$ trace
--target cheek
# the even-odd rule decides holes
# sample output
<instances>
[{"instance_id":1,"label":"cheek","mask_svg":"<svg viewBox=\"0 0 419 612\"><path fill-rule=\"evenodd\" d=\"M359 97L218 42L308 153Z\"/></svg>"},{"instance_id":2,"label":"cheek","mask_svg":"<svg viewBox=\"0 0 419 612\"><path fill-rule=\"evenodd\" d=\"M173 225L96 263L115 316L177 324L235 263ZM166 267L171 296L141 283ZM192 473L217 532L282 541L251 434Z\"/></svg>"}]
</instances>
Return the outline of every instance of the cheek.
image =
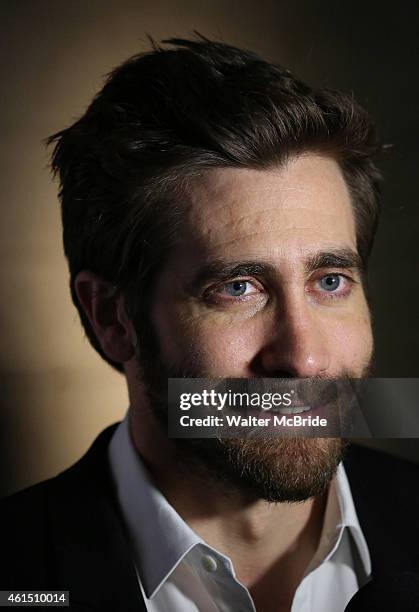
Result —
<instances>
[{"instance_id":1,"label":"cheek","mask_svg":"<svg viewBox=\"0 0 419 612\"><path fill-rule=\"evenodd\" d=\"M196 357L200 370L208 372L213 377L247 377L248 367L258 349L258 343L255 325L248 324L223 326L201 326L195 335L197 352Z\"/></svg>"},{"instance_id":2,"label":"cheek","mask_svg":"<svg viewBox=\"0 0 419 612\"><path fill-rule=\"evenodd\" d=\"M160 346L163 358L171 364L177 364L188 360L197 372L205 373L209 377L246 377L246 369L257 349L258 325L248 319L240 320L223 315L207 317L195 316L191 313L185 315L181 310L173 309L170 317L165 316L164 312L155 311L153 318L156 328L159 332Z\"/></svg>"},{"instance_id":3,"label":"cheek","mask_svg":"<svg viewBox=\"0 0 419 612\"><path fill-rule=\"evenodd\" d=\"M366 312L358 317L337 322L330 329L331 350L334 355L334 361L336 371L345 371L354 375L352 376L360 376L367 365L369 364L373 348L373 341L369 314Z\"/></svg>"}]
</instances>

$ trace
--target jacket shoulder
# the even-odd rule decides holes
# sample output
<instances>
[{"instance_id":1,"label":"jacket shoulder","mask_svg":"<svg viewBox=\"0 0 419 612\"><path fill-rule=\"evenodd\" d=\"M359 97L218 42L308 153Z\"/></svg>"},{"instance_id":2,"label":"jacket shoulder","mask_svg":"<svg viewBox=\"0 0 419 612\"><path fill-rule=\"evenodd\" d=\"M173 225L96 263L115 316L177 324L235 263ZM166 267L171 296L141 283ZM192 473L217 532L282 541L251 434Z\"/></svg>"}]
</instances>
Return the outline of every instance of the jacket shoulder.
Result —
<instances>
[{"instance_id":1,"label":"jacket shoulder","mask_svg":"<svg viewBox=\"0 0 419 612\"><path fill-rule=\"evenodd\" d=\"M373 569L386 570L390 563L392 567L402 566L410 566L417 553L419 542L419 464L393 456L387 453L358 445L351 445L344 460L344 464L360 524L366 538L372 558Z\"/></svg>"},{"instance_id":2,"label":"jacket shoulder","mask_svg":"<svg viewBox=\"0 0 419 612\"><path fill-rule=\"evenodd\" d=\"M0 560L0 587L9 589L14 588L41 588L53 587L56 580L56 562L60 544L56 537L67 528L71 529L72 519L80 526L80 504L87 503L83 506L88 514L90 506L88 496L90 489L87 483L93 478L96 492L99 480L107 478L102 474L106 472L104 451L113 431L108 429L103 432L88 451L77 463L58 475L0 500L0 537L2 552ZM57 530L57 521L62 523Z\"/></svg>"},{"instance_id":3,"label":"jacket shoulder","mask_svg":"<svg viewBox=\"0 0 419 612\"><path fill-rule=\"evenodd\" d=\"M47 582L46 578L48 571L48 518L47 507L48 489L53 486L53 479L24 490L0 501L0 540L2 544L2 553L0 563L0 587L10 589L33 588L38 584L43 584ZM34 577L35 583L31 582Z\"/></svg>"},{"instance_id":4,"label":"jacket shoulder","mask_svg":"<svg viewBox=\"0 0 419 612\"><path fill-rule=\"evenodd\" d=\"M349 447L344 460L344 465L352 486L360 494L364 497L369 497L369 492L375 496L378 501L386 501L385 508L392 508L403 505L402 512L409 514L419 506L419 490L417 486L419 477L419 464L406 459L399 458L383 451L354 444Z\"/></svg>"}]
</instances>

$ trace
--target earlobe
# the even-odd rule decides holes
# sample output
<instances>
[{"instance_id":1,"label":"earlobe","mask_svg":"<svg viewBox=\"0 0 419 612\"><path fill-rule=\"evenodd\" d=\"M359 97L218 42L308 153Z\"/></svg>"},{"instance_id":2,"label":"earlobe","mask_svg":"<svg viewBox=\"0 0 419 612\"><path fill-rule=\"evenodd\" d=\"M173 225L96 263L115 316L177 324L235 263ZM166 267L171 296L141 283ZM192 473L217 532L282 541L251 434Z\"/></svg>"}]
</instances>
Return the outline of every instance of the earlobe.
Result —
<instances>
[{"instance_id":1,"label":"earlobe","mask_svg":"<svg viewBox=\"0 0 419 612\"><path fill-rule=\"evenodd\" d=\"M89 271L82 271L76 277L74 283L75 289L78 299L103 350L110 360L120 363L128 361L135 355L135 336L132 325L125 311L123 296L115 292L113 285Z\"/></svg>"}]
</instances>

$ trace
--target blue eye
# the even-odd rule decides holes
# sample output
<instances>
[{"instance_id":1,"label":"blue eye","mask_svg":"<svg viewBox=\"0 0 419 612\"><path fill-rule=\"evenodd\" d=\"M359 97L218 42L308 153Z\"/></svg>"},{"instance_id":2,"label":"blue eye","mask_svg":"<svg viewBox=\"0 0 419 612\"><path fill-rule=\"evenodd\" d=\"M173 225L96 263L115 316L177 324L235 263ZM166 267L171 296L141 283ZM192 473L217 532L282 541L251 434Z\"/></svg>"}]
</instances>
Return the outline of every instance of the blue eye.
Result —
<instances>
[{"instance_id":1,"label":"blue eye","mask_svg":"<svg viewBox=\"0 0 419 612\"><path fill-rule=\"evenodd\" d=\"M234 282L227 283L225 286L225 292L232 296L233 297L239 297L245 294L248 285L248 281L232 281Z\"/></svg>"},{"instance_id":2,"label":"blue eye","mask_svg":"<svg viewBox=\"0 0 419 612\"><path fill-rule=\"evenodd\" d=\"M341 277L338 275L330 274L320 279L320 284L323 290L330 292L336 291L340 286L341 282Z\"/></svg>"}]
</instances>

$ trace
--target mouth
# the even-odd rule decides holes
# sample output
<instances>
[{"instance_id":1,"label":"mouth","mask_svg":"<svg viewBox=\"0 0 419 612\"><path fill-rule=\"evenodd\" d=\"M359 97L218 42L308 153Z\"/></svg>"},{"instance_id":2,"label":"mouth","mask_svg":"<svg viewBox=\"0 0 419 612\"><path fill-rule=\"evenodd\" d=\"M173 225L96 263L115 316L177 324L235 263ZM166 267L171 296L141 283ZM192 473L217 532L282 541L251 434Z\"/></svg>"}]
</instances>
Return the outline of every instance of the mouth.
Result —
<instances>
[{"instance_id":1,"label":"mouth","mask_svg":"<svg viewBox=\"0 0 419 612\"><path fill-rule=\"evenodd\" d=\"M268 411L274 413L286 416L300 415L309 412L311 416L325 414L335 407L338 397L337 389L335 381L326 380L324 381L300 380L298 381L292 380L288 382L287 392L292 395L291 402L287 406L281 405L273 407ZM286 381L281 381L282 386L286 385Z\"/></svg>"},{"instance_id":2,"label":"mouth","mask_svg":"<svg viewBox=\"0 0 419 612\"><path fill-rule=\"evenodd\" d=\"M277 411L282 415L290 415L303 413L311 410L311 406L307 405L303 405L305 406L284 407L279 407Z\"/></svg>"}]
</instances>

